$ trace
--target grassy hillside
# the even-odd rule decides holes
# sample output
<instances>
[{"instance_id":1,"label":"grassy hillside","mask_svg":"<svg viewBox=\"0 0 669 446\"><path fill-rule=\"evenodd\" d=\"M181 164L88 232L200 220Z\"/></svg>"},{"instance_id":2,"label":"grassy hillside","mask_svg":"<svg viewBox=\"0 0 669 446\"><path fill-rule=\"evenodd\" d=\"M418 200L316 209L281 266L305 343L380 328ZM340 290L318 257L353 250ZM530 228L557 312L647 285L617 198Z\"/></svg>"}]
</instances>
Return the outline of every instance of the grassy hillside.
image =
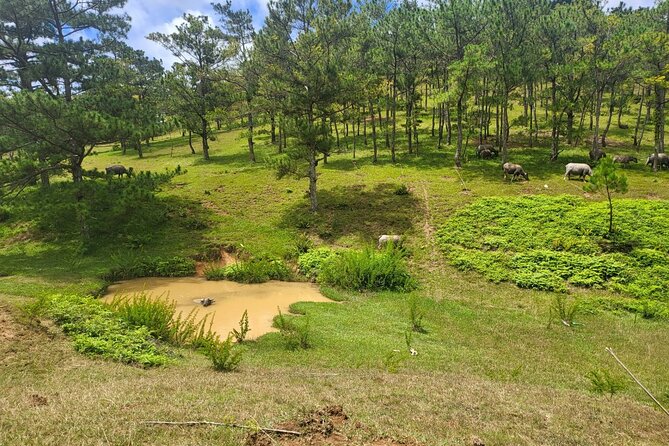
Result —
<instances>
[{"instance_id":1,"label":"grassy hillside","mask_svg":"<svg viewBox=\"0 0 669 446\"><path fill-rule=\"evenodd\" d=\"M669 327L667 320L642 318L632 312L608 310L605 305L588 305L577 315L575 327L547 323L558 293L520 288L511 283L492 283L476 271L460 271L449 263L436 234L483 197L572 196L597 209L602 196L584 194L581 182L562 180L565 162L588 160L586 147L564 150L558 163L549 163L547 147L527 148L519 140L511 144L510 158L526 167L530 182L504 182L498 160L477 160L470 146L468 163L459 171L452 168L453 147L437 150L425 123L417 156L402 153L394 166L383 148L378 164L371 163L371 148L359 139L355 160L350 152L334 153L327 164L319 165L319 213L309 213L305 180L277 179L264 162L248 163L244 140L236 130L217 133L209 163L190 153L186 139L174 134L156 139L142 159L103 147L89 161L87 167L101 169L113 162L156 173L179 167L185 172L158 186L157 202L129 197L157 214L137 227L117 231L100 229L100 236L84 246L68 232L40 228L33 217L40 191L31 192L7 206L0 233L0 444L244 444L247 432L221 427L166 427L141 424L147 420L210 420L278 426L328 405L342 405L350 419L339 428L346 444L473 444L477 438L487 444L664 444L669 433L669 420L619 368L604 349L610 346L665 405L669 405ZM59 293L90 293L105 285L103 274L136 258L204 255L214 247L229 246L247 255L292 259L297 246L309 238L313 244L341 248L361 248L374 243L380 234L404 234L410 268L420 287L409 293L364 293L324 290L342 303L298 303L293 310L309 318L314 348L287 351L278 332L247 344L240 370L230 374L216 373L203 356L186 350L174 350L174 360L167 366L147 370L78 355L59 329L46 320L32 321L17 308L34 297ZM667 207L669 172L652 173L642 162L625 170L630 182L625 199L656 201ZM418 356L406 354L405 336L412 300L424 314L425 333L414 333L412 342ZM570 288L568 299L594 303L621 298L615 289ZM607 373L623 387L610 397L593 392L592 373ZM614 128L608 153L636 154ZM258 160L271 156L277 151L263 134L257 144ZM408 195L395 194L402 184L408 187ZM465 219L461 232L475 231ZM120 218L107 209L109 220ZM644 147L640 159L651 149Z\"/></svg>"}]
</instances>

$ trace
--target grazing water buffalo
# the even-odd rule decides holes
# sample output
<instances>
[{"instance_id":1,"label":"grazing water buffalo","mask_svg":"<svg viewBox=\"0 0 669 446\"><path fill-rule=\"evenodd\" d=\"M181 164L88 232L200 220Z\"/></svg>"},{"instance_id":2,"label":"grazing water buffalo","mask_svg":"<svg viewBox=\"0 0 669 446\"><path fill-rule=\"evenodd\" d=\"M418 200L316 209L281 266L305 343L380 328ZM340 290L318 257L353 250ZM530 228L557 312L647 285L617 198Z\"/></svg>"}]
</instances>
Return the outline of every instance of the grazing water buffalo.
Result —
<instances>
[{"instance_id":1,"label":"grazing water buffalo","mask_svg":"<svg viewBox=\"0 0 669 446\"><path fill-rule=\"evenodd\" d=\"M488 149L483 149L478 154L480 158L485 159L491 159L494 155L492 151Z\"/></svg>"},{"instance_id":2,"label":"grazing water buffalo","mask_svg":"<svg viewBox=\"0 0 669 446\"><path fill-rule=\"evenodd\" d=\"M593 161L597 161L601 159L602 158L607 156L605 152L599 148L590 153L590 157Z\"/></svg>"},{"instance_id":3,"label":"grazing water buffalo","mask_svg":"<svg viewBox=\"0 0 669 446\"><path fill-rule=\"evenodd\" d=\"M120 177L125 174L125 175L129 177L130 173L127 168L121 165L112 165L105 168L105 171L107 175L118 175L120 179Z\"/></svg>"},{"instance_id":4,"label":"grazing water buffalo","mask_svg":"<svg viewBox=\"0 0 669 446\"><path fill-rule=\"evenodd\" d=\"M669 156L665 153L659 153L658 156L658 163L660 167L660 168L665 167L669 167ZM646 164L651 166L654 164L655 160L655 153L651 153L647 159Z\"/></svg>"},{"instance_id":5,"label":"grazing water buffalo","mask_svg":"<svg viewBox=\"0 0 669 446\"><path fill-rule=\"evenodd\" d=\"M489 158L498 156L499 153L497 149L491 144L481 144L477 147L476 151L477 157L481 158L485 158L483 152L486 152L486 156L490 157Z\"/></svg>"},{"instance_id":6,"label":"grazing water buffalo","mask_svg":"<svg viewBox=\"0 0 669 446\"><path fill-rule=\"evenodd\" d=\"M401 243L401 236L397 235L381 235L378 240L378 248L382 248L381 247L390 243L396 246L400 245Z\"/></svg>"},{"instance_id":7,"label":"grazing water buffalo","mask_svg":"<svg viewBox=\"0 0 669 446\"><path fill-rule=\"evenodd\" d=\"M566 169L564 177L566 179L570 179L572 175L578 175L581 180L585 181L585 176L592 176L592 171L591 167L587 164L581 163L569 163L566 165Z\"/></svg>"},{"instance_id":8,"label":"grazing water buffalo","mask_svg":"<svg viewBox=\"0 0 669 446\"><path fill-rule=\"evenodd\" d=\"M630 162L638 163L638 159L636 157L627 155L617 155L613 158L613 162L622 164L624 168L625 167L628 166Z\"/></svg>"},{"instance_id":9,"label":"grazing water buffalo","mask_svg":"<svg viewBox=\"0 0 669 446\"><path fill-rule=\"evenodd\" d=\"M511 182L513 182L515 178L519 176L525 178L525 180L529 181L529 176L524 170L521 165L507 162L503 164L504 176L505 180L510 174L511 178Z\"/></svg>"}]
</instances>

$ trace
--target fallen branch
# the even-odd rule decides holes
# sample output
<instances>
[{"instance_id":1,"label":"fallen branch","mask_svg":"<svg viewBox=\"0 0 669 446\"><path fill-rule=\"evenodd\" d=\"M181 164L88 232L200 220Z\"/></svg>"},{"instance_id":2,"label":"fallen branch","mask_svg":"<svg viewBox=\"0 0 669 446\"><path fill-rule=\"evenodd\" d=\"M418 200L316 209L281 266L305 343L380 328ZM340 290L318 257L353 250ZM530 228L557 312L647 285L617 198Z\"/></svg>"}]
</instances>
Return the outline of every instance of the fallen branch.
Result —
<instances>
[{"instance_id":1,"label":"fallen branch","mask_svg":"<svg viewBox=\"0 0 669 446\"><path fill-rule=\"evenodd\" d=\"M619 364L646 393L664 412L666 414L669 416L669 412L651 393L635 376L625 365L617 356L611 348L607 346L606 351L612 355L613 357Z\"/></svg>"},{"instance_id":2,"label":"fallen branch","mask_svg":"<svg viewBox=\"0 0 669 446\"><path fill-rule=\"evenodd\" d=\"M185 426L208 425L253 430L258 431L301 436L302 432L281 429L257 427L231 423L225 423L208 421L202 420L204 421L143 421L142 424L163 425L181 425Z\"/></svg>"}]
</instances>

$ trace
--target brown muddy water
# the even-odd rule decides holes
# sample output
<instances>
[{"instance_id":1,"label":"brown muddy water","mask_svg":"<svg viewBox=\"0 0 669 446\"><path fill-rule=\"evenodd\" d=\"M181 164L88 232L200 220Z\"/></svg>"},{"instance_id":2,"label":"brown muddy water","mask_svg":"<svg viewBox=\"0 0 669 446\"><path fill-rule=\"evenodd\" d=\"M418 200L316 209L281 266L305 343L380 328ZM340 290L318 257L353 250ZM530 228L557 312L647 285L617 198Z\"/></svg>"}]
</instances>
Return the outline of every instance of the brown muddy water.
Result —
<instances>
[{"instance_id":1,"label":"brown muddy water","mask_svg":"<svg viewBox=\"0 0 669 446\"><path fill-rule=\"evenodd\" d=\"M277 306L286 314L290 304L301 301L318 302L334 302L321 294L316 285L309 283L272 281L260 284L244 284L228 281L211 281L198 277L187 278L143 278L130 280L109 286L103 301L109 301L116 295L130 295L144 292L153 296L176 301L176 313L183 312L184 316L194 309L198 310L197 321L209 314L213 315L212 329L224 338L234 328L239 329L239 322L245 310L247 310L250 330L248 338L253 339L272 331L277 331L271 326L274 316L278 315ZM203 307L197 300L209 297L215 301L211 306Z\"/></svg>"}]
</instances>

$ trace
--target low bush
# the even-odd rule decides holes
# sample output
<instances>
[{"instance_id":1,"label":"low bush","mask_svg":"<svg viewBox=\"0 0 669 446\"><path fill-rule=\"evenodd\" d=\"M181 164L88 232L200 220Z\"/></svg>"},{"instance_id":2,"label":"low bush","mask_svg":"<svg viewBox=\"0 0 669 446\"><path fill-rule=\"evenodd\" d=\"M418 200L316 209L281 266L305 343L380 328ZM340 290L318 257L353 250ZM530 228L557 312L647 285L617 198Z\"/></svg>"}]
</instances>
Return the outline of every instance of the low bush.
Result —
<instances>
[{"instance_id":1,"label":"low bush","mask_svg":"<svg viewBox=\"0 0 669 446\"><path fill-rule=\"evenodd\" d=\"M330 257L323 264L318 279L322 283L339 287L344 289L378 291L386 290L397 291L410 291L416 287L416 282L411 276L404 260L402 252L389 244L384 251L380 252L370 248L360 251L354 250L344 251Z\"/></svg>"},{"instance_id":2,"label":"low bush","mask_svg":"<svg viewBox=\"0 0 669 446\"><path fill-rule=\"evenodd\" d=\"M141 277L183 277L195 275L195 261L191 259L177 256L169 258L148 258L140 259L132 258L126 259L127 263L122 261L122 259L116 260L118 266L113 267L109 272L103 275L102 279L112 282Z\"/></svg>"},{"instance_id":3,"label":"low bush","mask_svg":"<svg viewBox=\"0 0 669 446\"><path fill-rule=\"evenodd\" d=\"M271 280L276 280L287 281L292 277L290 269L280 260L265 258L257 258L246 261L235 263L222 268L216 267L209 267L204 271L205 277L209 280L229 280L242 283L262 283Z\"/></svg>"},{"instance_id":4,"label":"low bush","mask_svg":"<svg viewBox=\"0 0 669 446\"><path fill-rule=\"evenodd\" d=\"M93 298L74 295L54 295L49 297L41 298L34 306L32 310L35 314L40 314L52 319L61 326L64 332L73 338L75 349L85 354L98 356L126 363L147 367L165 364L169 360L164 351L157 346L148 328L143 326L137 327L132 327L99 301Z\"/></svg>"},{"instance_id":5,"label":"low bush","mask_svg":"<svg viewBox=\"0 0 669 446\"><path fill-rule=\"evenodd\" d=\"M320 248L312 249L300 255L297 262L299 272L311 279L316 279L325 262L333 256L335 252L329 248L321 247Z\"/></svg>"},{"instance_id":6,"label":"low bush","mask_svg":"<svg viewBox=\"0 0 669 446\"><path fill-rule=\"evenodd\" d=\"M116 296L108 304L112 311L129 324L136 327L141 326L145 326L155 338L165 341L171 341L171 333L172 321L176 308L176 303L159 297L153 298L145 293L142 293L131 296L126 296L122 295Z\"/></svg>"},{"instance_id":7,"label":"low bush","mask_svg":"<svg viewBox=\"0 0 669 446\"><path fill-rule=\"evenodd\" d=\"M593 370L588 373L587 378L589 379L591 386L591 391L600 395L607 394L611 397L626 387L623 379L613 375L607 370Z\"/></svg>"},{"instance_id":8,"label":"low bush","mask_svg":"<svg viewBox=\"0 0 669 446\"><path fill-rule=\"evenodd\" d=\"M233 344L233 337L230 333L224 342L219 340L210 344L205 353L211 360L215 370L223 372L230 372L237 369L242 358L242 352L237 345Z\"/></svg>"},{"instance_id":9,"label":"low bush","mask_svg":"<svg viewBox=\"0 0 669 446\"><path fill-rule=\"evenodd\" d=\"M312 347L311 336L310 322L308 317L301 318L287 317L281 312L280 308L278 308L278 315L274 320L274 326L278 328L288 350L307 349Z\"/></svg>"},{"instance_id":10,"label":"low bush","mask_svg":"<svg viewBox=\"0 0 669 446\"><path fill-rule=\"evenodd\" d=\"M549 308L549 317L548 326L550 327L555 319L559 320L564 325L568 327L573 327L575 323L575 317L581 311L580 302L576 300L570 302L565 295L561 294L555 296Z\"/></svg>"}]
</instances>

